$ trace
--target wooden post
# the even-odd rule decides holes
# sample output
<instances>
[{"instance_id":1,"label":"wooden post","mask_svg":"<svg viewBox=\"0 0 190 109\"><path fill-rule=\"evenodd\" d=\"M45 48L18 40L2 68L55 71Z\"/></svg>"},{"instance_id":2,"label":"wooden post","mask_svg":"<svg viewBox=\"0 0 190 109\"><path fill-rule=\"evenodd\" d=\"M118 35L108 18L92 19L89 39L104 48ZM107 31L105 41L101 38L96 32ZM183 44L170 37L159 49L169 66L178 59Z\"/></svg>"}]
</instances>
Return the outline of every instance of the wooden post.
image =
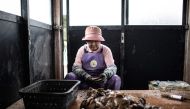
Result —
<instances>
[{"instance_id":1,"label":"wooden post","mask_svg":"<svg viewBox=\"0 0 190 109\"><path fill-rule=\"evenodd\" d=\"M53 31L54 35L54 55L55 59L54 57L55 61L54 60L55 64L55 78L57 79L61 79L59 80L63 79L63 71L62 67L63 63L62 58L63 60L62 56L63 58L62 53L63 55L62 50L62 37L61 32L62 30L61 17L62 19L61 15L62 15L61 11L62 13L61 8L62 5L61 2L62 4L61 0L52 0L53 4L52 8L53 12L53 27L54 33Z\"/></svg>"},{"instance_id":2,"label":"wooden post","mask_svg":"<svg viewBox=\"0 0 190 109\"><path fill-rule=\"evenodd\" d=\"M183 80L190 84L190 31L188 30L187 29L185 36L186 37L185 40L185 51L184 66L184 71ZM190 9L189 11L190 4L189 0L188 0L186 6L187 6L186 9L187 10L186 13L186 21L187 25L186 23L187 28L189 28L188 25L189 27L190 19Z\"/></svg>"}]
</instances>

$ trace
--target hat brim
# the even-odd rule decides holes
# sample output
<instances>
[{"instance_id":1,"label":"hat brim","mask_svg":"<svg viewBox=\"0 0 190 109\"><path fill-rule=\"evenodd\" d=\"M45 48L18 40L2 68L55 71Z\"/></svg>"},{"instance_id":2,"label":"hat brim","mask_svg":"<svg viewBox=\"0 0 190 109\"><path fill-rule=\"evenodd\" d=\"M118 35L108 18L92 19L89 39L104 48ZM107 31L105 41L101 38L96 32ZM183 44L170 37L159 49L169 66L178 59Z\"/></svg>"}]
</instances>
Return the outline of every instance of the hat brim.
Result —
<instances>
[{"instance_id":1,"label":"hat brim","mask_svg":"<svg viewBox=\"0 0 190 109\"><path fill-rule=\"evenodd\" d=\"M87 35L82 38L82 40L86 41L87 40L100 41L105 41L105 39L101 36L103 35L90 34L91 35Z\"/></svg>"}]
</instances>

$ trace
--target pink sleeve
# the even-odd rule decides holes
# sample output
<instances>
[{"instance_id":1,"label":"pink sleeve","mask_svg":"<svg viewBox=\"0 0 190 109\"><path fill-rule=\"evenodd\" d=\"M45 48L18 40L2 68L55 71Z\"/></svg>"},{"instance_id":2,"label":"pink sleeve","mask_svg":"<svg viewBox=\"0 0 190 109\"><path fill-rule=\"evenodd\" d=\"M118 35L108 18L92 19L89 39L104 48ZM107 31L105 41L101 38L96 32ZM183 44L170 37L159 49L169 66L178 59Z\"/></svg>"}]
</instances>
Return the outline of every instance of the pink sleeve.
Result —
<instances>
[{"instance_id":1,"label":"pink sleeve","mask_svg":"<svg viewBox=\"0 0 190 109\"><path fill-rule=\"evenodd\" d=\"M82 66L82 64L81 60L84 53L84 46L83 46L79 48L76 55L74 65L77 65Z\"/></svg>"},{"instance_id":2,"label":"pink sleeve","mask_svg":"<svg viewBox=\"0 0 190 109\"><path fill-rule=\"evenodd\" d=\"M107 66L107 67L111 65L115 65L114 62L113 56L111 51L110 48L104 45L103 46L103 51L105 62Z\"/></svg>"}]
</instances>

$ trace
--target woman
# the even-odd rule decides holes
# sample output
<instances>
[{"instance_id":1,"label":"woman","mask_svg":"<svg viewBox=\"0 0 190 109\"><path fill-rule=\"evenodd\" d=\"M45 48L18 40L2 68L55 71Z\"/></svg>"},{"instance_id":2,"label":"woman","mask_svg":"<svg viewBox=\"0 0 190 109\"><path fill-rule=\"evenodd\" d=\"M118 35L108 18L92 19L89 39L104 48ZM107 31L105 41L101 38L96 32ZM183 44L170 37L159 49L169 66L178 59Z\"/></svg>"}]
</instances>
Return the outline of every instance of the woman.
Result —
<instances>
[{"instance_id":1,"label":"woman","mask_svg":"<svg viewBox=\"0 0 190 109\"><path fill-rule=\"evenodd\" d=\"M85 31L85 35L82 40L87 42L86 43L86 44L79 48L79 49L76 56L75 61L73 65L72 72L68 73L65 78L65 79L72 80L81 80L80 89L88 89L89 87L96 88L101 88L108 89L119 90L121 85L121 80L119 76L117 74L116 76L117 68L115 64L114 65L114 60L110 48L105 45L101 44L102 41L105 41L103 37L102 36L102 32L100 28L96 26L88 26Z\"/></svg>"}]
</instances>

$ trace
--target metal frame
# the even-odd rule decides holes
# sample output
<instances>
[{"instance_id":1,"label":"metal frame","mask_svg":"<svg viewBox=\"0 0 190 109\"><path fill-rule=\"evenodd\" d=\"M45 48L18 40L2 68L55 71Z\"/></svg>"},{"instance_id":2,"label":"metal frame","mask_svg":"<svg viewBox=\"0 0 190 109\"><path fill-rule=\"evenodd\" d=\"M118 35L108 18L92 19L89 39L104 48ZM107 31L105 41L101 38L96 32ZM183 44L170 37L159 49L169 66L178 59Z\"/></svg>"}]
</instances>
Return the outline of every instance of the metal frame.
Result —
<instances>
[{"instance_id":1,"label":"metal frame","mask_svg":"<svg viewBox=\"0 0 190 109\"><path fill-rule=\"evenodd\" d=\"M127 34L123 34L127 31L131 29L137 29L144 30L142 29L150 30L159 29L180 30L185 31L190 28L189 27L187 23L187 16L186 14L188 10L187 9L187 5L188 1L187 0L183 0L183 4L182 21L182 25L128 25L128 17L129 11L128 13L129 4L129 0L122 0L121 7L122 12L121 15L121 35L120 54L121 59L120 60L120 66L121 72L120 72L122 80L124 80L123 77L124 73L127 73L124 68L124 64L123 60L125 59L125 47L126 43L124 39L127 39ZM69 26L69 0L67 0L67 17L68 27L67 31L69 30L82 29L80 28L85 26ZM107 26L102 26L100 27L109 28L108 26ZM69 49L70 42L68 42L68 47ZM121 82L124 84L122 86L126 84L125 82ZM70 53L68 48L68 56L69 54L70 56L69 52ZM66 38L69 40L69 37ZM67 32L68 34L69 34L69 32ZM109 26L111 26L110 24Z\"/></svg>"},{"instance_id":2,"label":"metal frame","mask_svg":"<svg viewBox=\"0 0 190 109\"><path fill-rule=\"evenodd\" d=\"M24 34L23 40L24 44L23 42L24 47L23 45L24 48L27 52L25 54L28 58L25 63L27 64L26 67L28 68L25 68L29 71L28 72L30 71L29 67L30 69L29 65L30 67L29 62L29 49L30 35L30 22L29 17L30 19L29 12L29 0L21 0L21 15L23 18L23 36ZM31 78L29 73L30 83L32 80L32 78Z\"/></svg>"}]
</instances>

